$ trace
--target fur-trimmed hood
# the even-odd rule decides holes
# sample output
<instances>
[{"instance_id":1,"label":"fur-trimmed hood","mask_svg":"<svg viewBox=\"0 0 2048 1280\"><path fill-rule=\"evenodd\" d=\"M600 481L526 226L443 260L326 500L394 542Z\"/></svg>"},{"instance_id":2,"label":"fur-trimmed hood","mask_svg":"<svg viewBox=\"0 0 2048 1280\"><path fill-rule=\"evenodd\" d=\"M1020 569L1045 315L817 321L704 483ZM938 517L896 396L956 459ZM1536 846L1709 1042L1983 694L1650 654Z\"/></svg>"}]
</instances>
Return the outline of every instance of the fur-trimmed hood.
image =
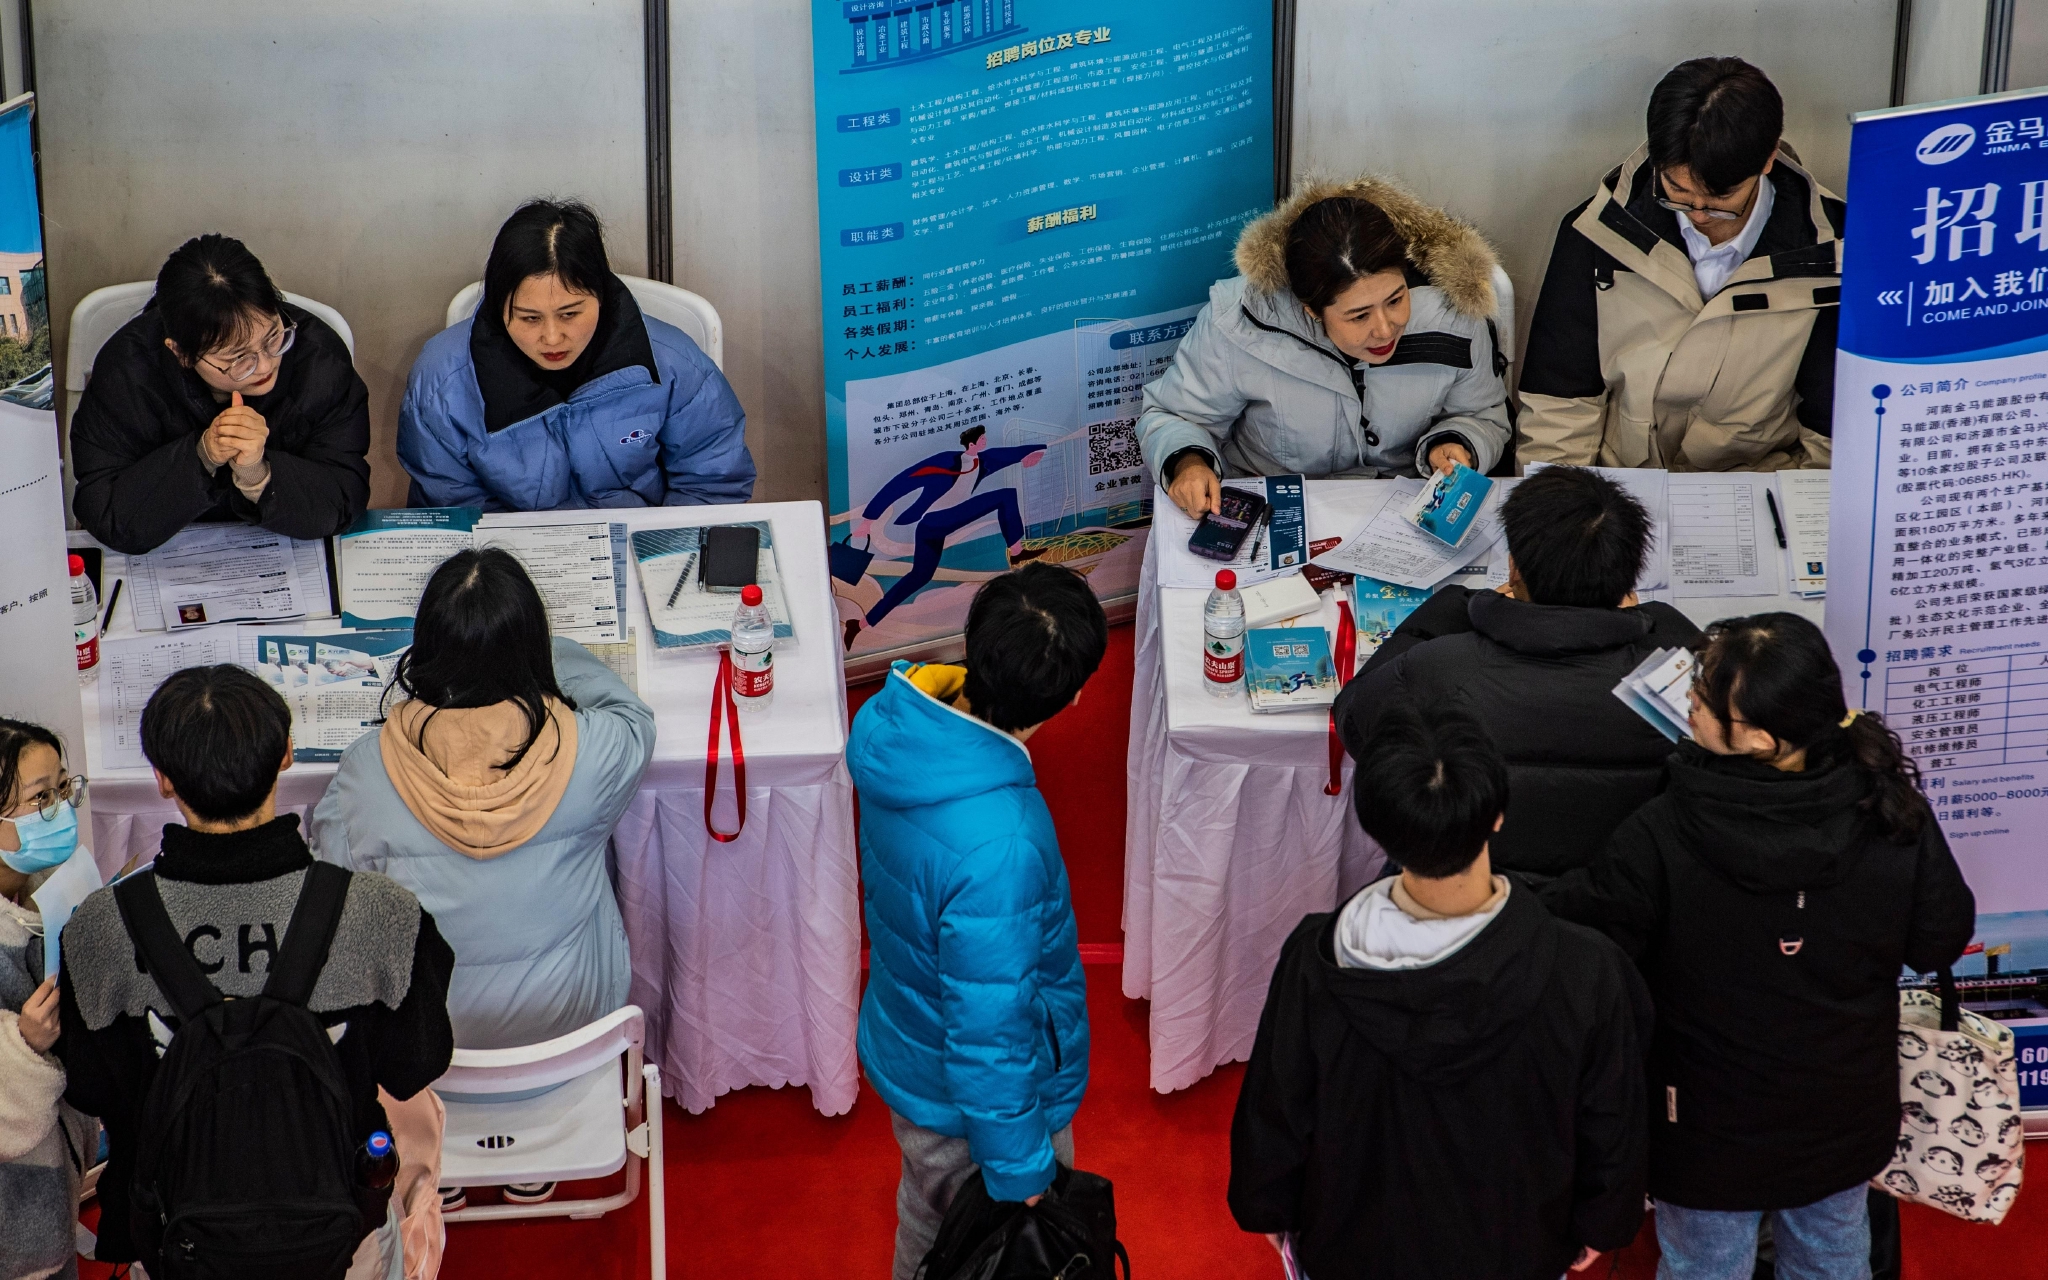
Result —
<instances>
[{"instance_id":1,"label":"fur-trimmed hood","mask_svg":"<svg viewBox=\"0 0 2048 1280\"><path fill-rule=\"evenodd\" d=\"M1408 242L1410 260L1460 313L1477 320L1493 315L1496 306L1491 274L1498 261L1496 253L1478 231L1442 210L1427 204L1390 179L1365 175L1346 181L1312 178L1302 181L1285 203L1245 227L1235 248L1235 265L1251 286L1271 295L1290 289L1284 259L1287 234L1300 213L1319 201L1339 195L1365 199L1382 209Z\"/></svg>"}]
</instances>

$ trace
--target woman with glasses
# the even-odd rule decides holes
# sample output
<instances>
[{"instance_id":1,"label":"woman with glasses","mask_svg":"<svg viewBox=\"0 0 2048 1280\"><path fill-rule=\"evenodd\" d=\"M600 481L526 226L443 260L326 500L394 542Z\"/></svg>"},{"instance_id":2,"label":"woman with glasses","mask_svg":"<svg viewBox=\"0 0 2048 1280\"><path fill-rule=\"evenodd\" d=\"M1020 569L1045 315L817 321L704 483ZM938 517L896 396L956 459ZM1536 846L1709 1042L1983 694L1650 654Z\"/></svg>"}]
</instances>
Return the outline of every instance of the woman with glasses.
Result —
<instances>
[{"instance_id":1,"label":"woman with glasses","mask_svg":"<svg viewBox=\"0 0 2048 1280\"><path fill-rule=\"evenodd\" d=\"M102 544L132 554L153 550L191 522L240 522L296 538L317 539L337 533L365 509L369 494L367 390L342 339L319 318L286 302L257 258L237 239L211 233L188 241L166 259L151 302L101 348L71 426L76 517Z\"/></svg>"},{"instance_id":2,"label":"woman with glasses","mask_svg":"<svg viewBox=\"0 0 2048 1280\"><path fill-rule=\"evenodd\" d=\"M97 1124L61 1102L67 1077L52 1050L59 1035L58 983L44 971L44 921L31 895L60 864L83 854L78 845L75 807L84 797L84 778L67 774L58 738L41 725L0 718L0 1225L0 1280L77 1274L73 1267L75 1210L82 1175L97 1153Z\"/></svg>"},{"instance_id":3,"label":"woman with glasses","mask_svg":"<svg viewBox=\"0 0 2048 1280\"><path fill-rule=\"evenodd\" d=\"M1761 70L1737 58L1699 58L1672 68L1650 95L1646 142L1599 182L1591 199L1564 216L1542 287L1520 373L1519 461L1707 471L1829 467L1844 203L1802 168L1782 133L1784 110L1779 92Z\"/></svg>"}]
</instances>

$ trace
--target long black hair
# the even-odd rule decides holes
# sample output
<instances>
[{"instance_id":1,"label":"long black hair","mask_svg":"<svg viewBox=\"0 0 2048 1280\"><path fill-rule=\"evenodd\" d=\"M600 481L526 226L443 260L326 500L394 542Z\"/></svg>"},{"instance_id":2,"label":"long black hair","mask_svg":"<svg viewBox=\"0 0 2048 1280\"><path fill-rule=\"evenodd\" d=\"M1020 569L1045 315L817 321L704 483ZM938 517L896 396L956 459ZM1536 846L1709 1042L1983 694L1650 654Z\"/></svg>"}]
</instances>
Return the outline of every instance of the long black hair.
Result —
<instances>
[{"instance_id":1,"label":"long black hair","mask_svg":"<svg viewBox=\"0 0 2048 1280\"><path fill-rule=\"evenodd\" d=\"M19 784L21 757L30 746L40 744L56 750L62 767L63 749L60 741L52 731L39 724L0 717L0 817L13 807L15 790Z\"/></svg>"},{"instance_id":2,"label":"long black hair","mask_svg":"<svg viewBox=\"0 0 2048 1280\"><path fill-rule=\"evenodd\" d=\"M535 275L555 275L569 291L587 293L602 300L611 275L600 218L583 202L535 199L521 206L500 226L484 271L484 291L478 314L502 327L508 305L522 282Z\"/></svg>"},{"instance_id":3,"label":"long black hair","mask_svg":"<svg viewBox=\"0 0 2048 1280\"><path fill-rule=\"evenodd\" d=\"M1380 206L1357 196L1332 196L1309 205L1289 227L1283 257L1292 293L1319 316L1357 279L1386 270L1405 270L1409 261L1409 244Z\"/></svg>"},{"instance_id":4,"label":"long black hair","mask_svg":"<svg viewBox=\"0 0 2048 1280\"><path fill-rule=\"evenodd\" d=\"M1931 814L1920 791L1919 770L1896 734L1876 712L1861 711L1850 719L1838 667L1819 627L1797 614L1774 612L1718 622L1709 627L1695 687L1705 705L1726 728L1736 717L1772 735L1788 748L1805 748L1812 754L1844 753L1873 784L1861 807L1872 813L1891 839L1900 843L1916 838Z\"/></svg>"},{"instance_id":5,"label":"long black hair","mask_svg":"<svg viewBox=\"0 0 2048 1280\"><path fill-rule=\"evenodd\" d=\"M429 579L417 609L412 646L399 658L392 686L435 709L419 723L415 745L423 750L426 727L438 710L484 707L504 702L515 702L525 714L529 732L522 746L497 768L508 772L522 761L548 723L547 698L555 699L573 711L576 704L559 688L554 671L546 607L519 560L501 548L462 551L443 562Z\"/></svg>"},{"instance_id":6,"label":"long black hair","mask_svg":"<svg viewBox=\"0 0 2048 1280\"><path fill-rule=\"evenodd\" d=\"M272 318L282 315L283 299L258 258L239 240L215 232L189 239L171 254L160 269L153 298L168 336L177 346L180 359L188 366L204 355L243 335L253 316Z\"/></svg>"}]
</instances>

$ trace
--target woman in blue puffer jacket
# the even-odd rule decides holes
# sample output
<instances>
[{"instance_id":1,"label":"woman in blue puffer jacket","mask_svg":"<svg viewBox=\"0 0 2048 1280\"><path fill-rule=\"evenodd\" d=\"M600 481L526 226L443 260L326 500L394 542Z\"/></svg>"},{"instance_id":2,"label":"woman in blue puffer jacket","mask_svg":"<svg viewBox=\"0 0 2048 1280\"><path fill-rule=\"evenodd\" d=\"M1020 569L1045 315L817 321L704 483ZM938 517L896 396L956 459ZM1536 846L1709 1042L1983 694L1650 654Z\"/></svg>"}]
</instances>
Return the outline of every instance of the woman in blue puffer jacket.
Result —
<instances>
[{"instance_id":1,"label":"woman in blue puffer jacket","mask_svg":"<svg viewBox=\"0 0 2048 1280\"><path fill-rule=\"evenodd\" d=\"M626 286L609 268L598 218L582 203L535 200L518 209L500 229L486 267L483 296L475 316L431 338L412 369L400 415L397 452L412 480L409 501L412 506L478 506L489 512L745 502L751 495L756 471L744 439L745 414L721 372L685 333L642 313Z\"/></svg>"}]
</instances>

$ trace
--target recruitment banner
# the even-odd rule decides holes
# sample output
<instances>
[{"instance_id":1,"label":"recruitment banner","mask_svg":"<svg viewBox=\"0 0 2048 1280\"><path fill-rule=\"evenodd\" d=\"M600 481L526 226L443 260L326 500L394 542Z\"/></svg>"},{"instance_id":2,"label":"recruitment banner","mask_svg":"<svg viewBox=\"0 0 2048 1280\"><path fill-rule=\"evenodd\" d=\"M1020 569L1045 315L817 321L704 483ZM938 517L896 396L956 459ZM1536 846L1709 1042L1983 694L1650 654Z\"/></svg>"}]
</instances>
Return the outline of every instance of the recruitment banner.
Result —
<instances>
[{"instance_id":1,"label":"recruitment banner","mask_svg":"<svg viewBox=\"0 0 2048 1280\"><path fill-rule=\"evenodd\" d=\"M2032 999L2038 977L2048 976L2048 477L2048 90L1858 115L1852 136L1848 200L1855 222L1845 245L1836 390L1827 631L1847 680L1850 705L1882 712L1920 764L1928 797L1977 897L1980 947L1957 970L2006 1017L2048 1013ZM2021 1025L2027 1105L2048 1107L2047 1025Z\"/></svg>"},{"instance_id":2,"label":"recruitment banner","mask_svg":"<svg viewBox=\"0 0 2048 1280\"><path fill-rule=\"evenodd\" d=\"M1273 0L814 0L814 43L833 580L846 644L856 654L905 649L959 634L977 585L1027 559L1062 563L1084 574L1104 599L1135 591L1152 492L1134 436L1142 385L1162 372L1213 282L1234 273L1229 255L1243 223L1272 206L1274 169Z\"/></svg>"}]
</instances>

